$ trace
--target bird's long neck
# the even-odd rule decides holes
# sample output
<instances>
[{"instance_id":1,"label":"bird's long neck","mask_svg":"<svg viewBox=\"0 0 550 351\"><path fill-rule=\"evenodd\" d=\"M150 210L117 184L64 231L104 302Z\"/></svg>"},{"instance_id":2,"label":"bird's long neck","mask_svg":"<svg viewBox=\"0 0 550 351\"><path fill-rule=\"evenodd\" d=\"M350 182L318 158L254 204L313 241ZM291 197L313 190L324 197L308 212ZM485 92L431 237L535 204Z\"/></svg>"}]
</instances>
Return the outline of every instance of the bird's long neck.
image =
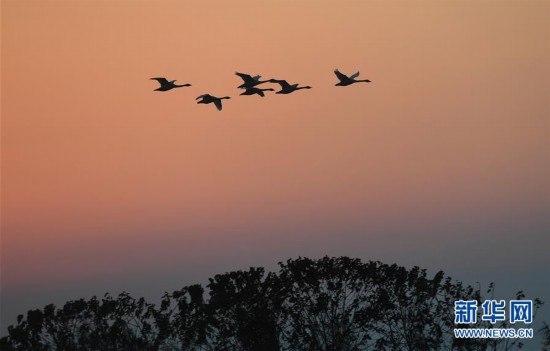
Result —
<instances>
[{"instance_id":1,"label":"bird's long neck","mask_svg":"<svg viewBox=\"0 0 550 351\"><path fill-rule=\"evenodd\" d=\"M228 96L224 96L226 97L221 97L220 100L225 99L230 99L230 97Z\"/></svg>"},{"instance_id":2,"label":"bird's long neck","mask_svg":"<svg viewBox=\"0 0 550 351\"><path fill-rule=\"evenodd\" d=\"M297 87L296 90L305 89L311 89L311 87L309 86L305 86L303 87Z\"/></svg>"},{"instance_id":3,"label":"bird's long neck","mask_svg":"<svg viewBox=\"0 0 550 351\"><path fill-rule=\"evenodd\" d=\"M370 80L366 79L364 80L356 80L356 82L372 82Z\"/></svg>"}]
</instances>

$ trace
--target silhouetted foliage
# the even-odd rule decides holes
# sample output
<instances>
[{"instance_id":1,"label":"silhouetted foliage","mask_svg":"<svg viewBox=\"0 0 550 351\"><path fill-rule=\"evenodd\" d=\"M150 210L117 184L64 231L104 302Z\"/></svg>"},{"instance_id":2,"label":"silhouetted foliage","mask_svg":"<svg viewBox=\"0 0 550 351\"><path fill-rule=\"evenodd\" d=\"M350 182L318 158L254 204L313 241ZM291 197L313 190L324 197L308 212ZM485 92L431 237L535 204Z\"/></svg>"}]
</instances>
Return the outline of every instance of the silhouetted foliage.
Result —
<instances>
[{"instance_id":1,"label":"silhouetted foliage","mask_svg":"<svg viewBox=\"0 0 550 351\"><path fill-rule=\"evenodd\" d=\"M26 318L19 316L17 325L8 327L9 336L2 339L0 346L6 350L154 350L155 340L157 334L156 327L151 318L151 310L153 306L145 302L143 298L136 300L126 293L121 293L116 300L107 293L101 301L94 297L87 301L83 299L68 302L59 310L53 305L48 305L42 310L34 310L28 311Z\"/></svg>"},{"instance_id":2,"label":"silhouetted foliage","mask_svg":"<svg viewBox=\"0 0 550 351\"><path fill-rule=\"evenodd\" d=\"M67 302L60 310L51 304L40 310L32 310L17 319L17 324L8 328L9 336L0 339L0 350L161 350L165 351L188 350L215 351L229 350L242 351L321 351L446 350L467 351L508 350L522 346L518 339L454 339L454 301L459 300L483 300L480 290L454 281L440 272L429 278L426 271L415 266L409 270L400 266L343 257L316 259L300 258L279 263L279 273L266 273L263 267L217 275L209 280L207 291L200 285L191 285L164 295L158 307L122 292L116 299L107 294L100 300L95 297ZM475 328L510 328L506 321L495 325L480 321ZM540 330L548 344L550 333L547 325ZM491 297L495 287L491 284L487 293ZM536 309L543 303L537 299L534 304ZM523 293L519 292L516 299L524 298Z\"/></svg>"},{"instance_id":3,"label":"silhouetted foliage","mask_svg":"<svg viewBox=\"0 0 550 351\"><path fill-rule=\"evenodd\" d=\"M550 327L547 323L543 322L543 326L540 328L539 333L542 334L542 346L541 351L550 351Z\"/></svg>"},{"instance_id":4,"label":"silhouetted foliage","mask_svg":"<svg viewBox=\"0 0 550 351\"><path fill-rule=\"evenodd\" d=\"M326 257L318 261L302 258L281 263L279 277L285 298L282 307L280 322L282 326L285 349L300 350L353 350L368 349L372 344L372 331L376 321L381 317L381 310L375 306L378 292L376 272L380 263L372 262L364 264L358 259Z\"/></svg>"}]
</instances>

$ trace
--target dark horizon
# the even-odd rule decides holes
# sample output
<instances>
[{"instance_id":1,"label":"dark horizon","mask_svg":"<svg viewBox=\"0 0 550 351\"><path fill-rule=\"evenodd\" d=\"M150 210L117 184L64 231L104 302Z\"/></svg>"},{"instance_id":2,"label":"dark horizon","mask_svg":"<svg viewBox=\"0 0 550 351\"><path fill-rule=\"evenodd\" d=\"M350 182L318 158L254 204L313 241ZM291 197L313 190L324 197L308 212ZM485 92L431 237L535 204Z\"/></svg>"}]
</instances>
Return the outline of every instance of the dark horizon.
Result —
<instances>
[{"instance_id":1,"label":"dark horizon","mask_svg":"<svg viewBox=\"0 0 550 351\"><path fill-rule=\"evenodd\" d=\"M17 323L9 328L9 337L0 338L0 345L4 351L53 349L70 350L80 347L105 350L182 350L195 348L234 349L253 351L308 350L337 350L341 351L386 350L495 350L497 346L507 350L523 342L521 338L505 340L462 339L454 337L455 328L472 328L465 316L458 313L455 301L469 301L477 305L485 305L484 301L494 298L494 283L486 290L464 284L440 271L431 276L421 267L408 268L371 261L366 262L355 258L326 256L319 259L300 258L278 263L279 269L272 272L259 267L217 274L206 285L194 284L164 294L157 305L123 292L117 296L107 293L103 296L68 301L62 306L48 305L41 309L29 310L26 315L18 316ZM527 328L539 334L535 341L527 340L532 347L537 341L543 348L550 347L550 330L547 323L531 324L531 316L512 325L510 321L483 321L488 312L477 310L478 322L473 328ZM534 318L543 302L538 299L533 300ZM513 299L524 301L525 295L519 291Z\"/></svg>"}]
</instances>

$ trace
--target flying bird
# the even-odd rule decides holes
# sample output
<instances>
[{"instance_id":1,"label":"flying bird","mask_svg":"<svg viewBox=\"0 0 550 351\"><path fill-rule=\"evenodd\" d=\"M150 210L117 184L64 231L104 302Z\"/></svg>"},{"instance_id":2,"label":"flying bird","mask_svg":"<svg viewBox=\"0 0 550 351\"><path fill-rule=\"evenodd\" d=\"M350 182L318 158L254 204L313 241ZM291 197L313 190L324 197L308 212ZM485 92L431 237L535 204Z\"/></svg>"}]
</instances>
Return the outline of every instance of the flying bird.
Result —
<instances>
[{"instance_id":1,"label":"flying bird","mask_svg":"<svg viewBox=\"0 0 550 351\"><path fill-rule=\"evenodd\" d=\"M250 88L246 88L245 92L244 92L239 95L252 95L256 94L262 97L266 96L265 95L264 91L274 91L274 89L270 88L263 89L261 88L252 87Z\"/></svg>"},{"instance_id":2,"label":"flying bird","mask_svg":"<svg viewBox=\"0 0 550 351\"><path fill-rule=\"evenodd\" d=\"M358 72L350 76L349 77L344 74L343 74L337 69L335 69L334 72L339 80L339 82L334 86L347 86L355 83L362 82L371 82L371 81L367 79L363 80L356 80L360 73Z\"/></svg>"},{"instance_id":3,"label":"flying bird","mask_svg":"<svg viewBox=\"0 0 550 351\"><path fill-rule=\"evenodd\" d=\"M237 87L243 89L251 88L263 83L269 82L271 80L266 80L260 81L261 76L260 75L252 76L243 73L235 72L235 75L239 76L244 82L244 83Z\"/></svg>"},{"instance_id":4,"label":"flying bird","mask_svg":"<svg viewBox=\"0 0 550 351\"><path fill-rule=\"evenodd\" d=\"M271 79L270 82L279 84L281 86L281 90L276 92L276 94L288 94L301 89L310 89L313 87L309 86L298 87L299 84L294 84L290 85L286 80L283 80Z\"/></svg>"},{"instance_id":5,"label":"flying bird","mask_svg":"<svg viewBox=\"0 0 550 351\"><path fill-rule=\"evenodd\" d=\"M175 88L186 87L191 86L191 84L187 84L179 85L175 84L176 80L173 80L169 81L165 78L161 77L157 78L151 78L151 80L156 80L160 85L161 86L153 91L167 91Z\"/></svg>"},{"instance_id":6,"label":"flying bird","mask_svg":"<svg viewBox=\"0 0 550 351\"><path fill-rule=\"evenodd\" d=\"M199 104L205 104L214 103L218 110L219 111L223 110L222 109L222 101L220 100L226 99L230 99L229 95L224 97L219 98L208 94L204 94L199 96L195 99L197 100L202 99L196 103Z\"/></svg>"}]
</instances>

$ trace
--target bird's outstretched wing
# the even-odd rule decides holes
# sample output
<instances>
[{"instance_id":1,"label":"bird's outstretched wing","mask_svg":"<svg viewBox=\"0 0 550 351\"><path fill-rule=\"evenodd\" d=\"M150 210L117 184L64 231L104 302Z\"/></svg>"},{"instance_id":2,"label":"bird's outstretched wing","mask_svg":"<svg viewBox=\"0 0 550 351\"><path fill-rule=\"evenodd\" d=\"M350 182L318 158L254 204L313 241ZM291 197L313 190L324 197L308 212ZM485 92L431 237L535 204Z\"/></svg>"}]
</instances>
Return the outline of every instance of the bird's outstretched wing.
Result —
<instances>
[{"instance_id":1,"label":"bird's outstretched wing","mask_svg":"<svg viewBox=\"0 0 550 351\"><path fill-rule=\"evenodd\" d=\"M358 77L360 74L359 70L358 72L357 72L349 77L350 79L354 79Z\"/></svg>"},{"instance_id":2,"label":"bird's outstretched wing","mask_svg":"<svg viewBox=\"0 0 550 351\"><path fill-rule=\"evenodd\" d=\"M249 82L253 82L256 80L253 77L247 74L236 72L235 73L235 74L242 78L245 83Z\"/></svg>"},{"instance_id":3,"label":"bird's outstretched wing","mask_svg":"<svg viewBox=\"0 0 550 351\"><path fill-rule=\"evenodd\" d=\"M285 80L282 80L272 79L271 82L278 83L281 87L282 89L286 89L291 87L289 83Z\"/></svg>"},{"instance_id":4,"label":"bird's outstretched wing","mask_svg":"<svg viewBox=\"0 0 550 351\"><path fill-rule=\"evenodd\" d=\"M204 94L199 96L194 100L202 99L211 96L208 94Z\"/></svg>"},{"instance_id":5,"label":"bird's outstretched wing","mask_svg":"<svg viewBox=\"0 0 550 351\"><path fill-rule=\"evenodd\" d=\"M169 83L167 79L162 77L157 77L159 78L150 78L150 80L154 80L158 81L161 85L168 85Z\"/></svg>"},{"instance_id":6,"label":"bird's outstretched wing","mask_svg":"<svg viewBox=\"0 0 550 351\"><path fill-rule=\"evenodd\" d=\"M341 73L338 69L335 69L334 72L339 80L342 81L349 79L346 75Z\"/></svg>"},{"instance_id":7,"label":"bird's outstretched wing","mask_svg":"<svg viewBox=\"0 0 550 351\"><path fill-rule=\"evenodd\" d=\"M251 78L255 81L257 81L262 77L260 75L257 75Z\"/></svg>"},{"instance_id":8,"label":"bird's outstretched wing","mask_svg":"<svg viewBox=\"0 0 550 351\"><path fill-rule=\"evenodd\" d=\"M222 103L220 99L216 99L218 100L214 100L214 103L218 110L219 111L223 110L222 109Z\"/></svg>"}]
</instances>

